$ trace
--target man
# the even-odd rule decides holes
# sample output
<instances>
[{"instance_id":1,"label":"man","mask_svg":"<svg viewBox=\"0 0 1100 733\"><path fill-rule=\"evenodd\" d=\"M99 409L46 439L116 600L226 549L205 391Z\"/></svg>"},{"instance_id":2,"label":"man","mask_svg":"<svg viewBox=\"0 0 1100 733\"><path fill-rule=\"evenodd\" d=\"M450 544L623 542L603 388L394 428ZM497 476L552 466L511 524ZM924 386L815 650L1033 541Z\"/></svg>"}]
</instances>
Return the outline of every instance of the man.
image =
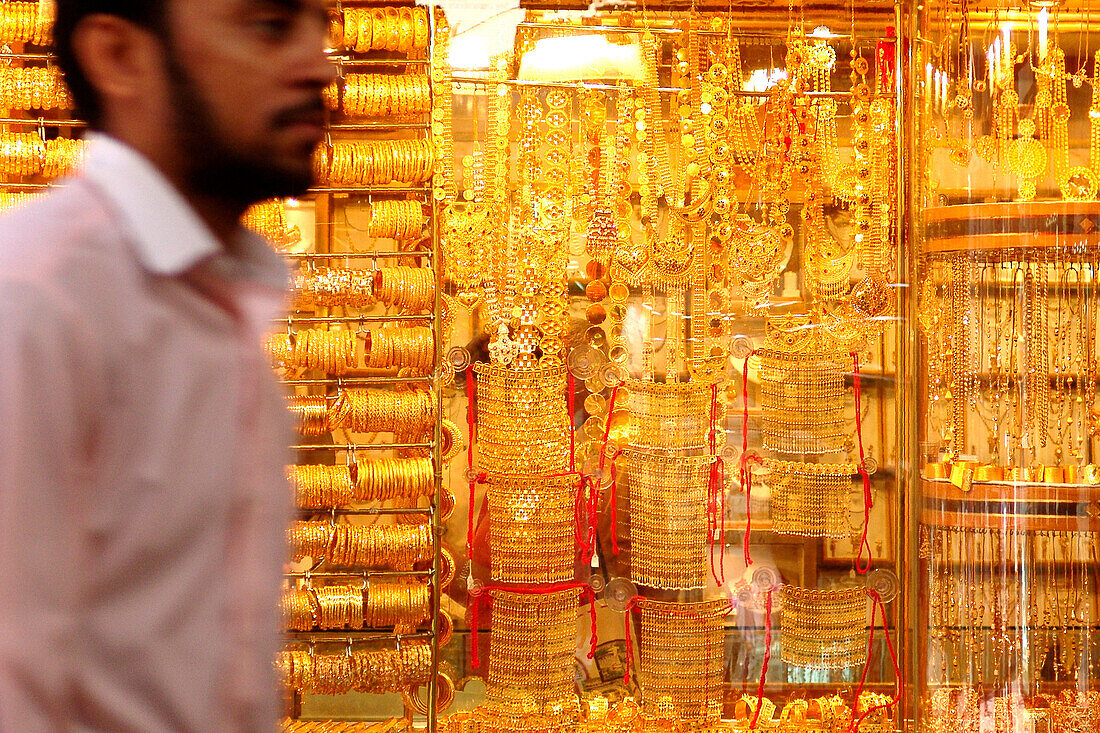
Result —
<instances>
[{"instance_id":1,"label":"man","mask_svg":"<svg viewBox=\"0 0 1100 733\"><path fill-rule=\"evenodd\" d=\"M301 194L310 183L311 152L323 134L322 90L334 77L324 53L326 25L324 0L59 0L55 36L58 53L80 112L92 127L84 172L39 202L0 219L0 558L0 731L16 733L47 731L271 731L278 713L272 658L277 646L277 597L290 500L282 473L289 436L286 410L260 348L262 334L283 307L286 272L276 255L237 225L248 204L268 197Z\"/></svg>"}]
</instances>

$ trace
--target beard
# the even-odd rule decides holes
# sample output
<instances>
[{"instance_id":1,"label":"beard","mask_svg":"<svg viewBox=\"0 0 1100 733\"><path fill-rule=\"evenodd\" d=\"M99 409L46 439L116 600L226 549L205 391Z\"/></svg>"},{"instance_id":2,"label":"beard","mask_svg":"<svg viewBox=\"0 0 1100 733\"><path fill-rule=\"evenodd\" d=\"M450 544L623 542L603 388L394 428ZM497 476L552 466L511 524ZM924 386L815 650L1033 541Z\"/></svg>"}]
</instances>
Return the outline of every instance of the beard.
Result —
<instances>
[{"instance_id":1,"label":"beard","mask_svg":"<svg viewBox=\"0 0 1100 733\"><path fill-rule=\"evenodd\" d=\"M166 63L175 105L172 122L186 173L186 183L193 191L235 202L243 207L268 199L301 196L313 185L312 148L304 151L299 164L279 164L271 150L245 150L231 143L227 134L220 127L210 106L203 98L198 87L189 77L170 46L166 52ZM286 125L307 115L323 114L325 106L319 89L315 101L279 113L272 122L277 126Z\"/></svg>"}]
</instances>

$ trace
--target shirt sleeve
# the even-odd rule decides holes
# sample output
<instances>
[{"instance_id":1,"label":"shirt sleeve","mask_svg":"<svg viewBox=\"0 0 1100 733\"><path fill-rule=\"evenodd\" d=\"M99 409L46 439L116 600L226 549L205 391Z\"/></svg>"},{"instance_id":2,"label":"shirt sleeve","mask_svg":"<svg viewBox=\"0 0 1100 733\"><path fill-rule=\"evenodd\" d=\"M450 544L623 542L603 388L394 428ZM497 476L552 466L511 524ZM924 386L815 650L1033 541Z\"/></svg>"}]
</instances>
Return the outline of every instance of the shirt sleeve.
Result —
<instances>
[{"instance_id":1,"label":"shirt sleeve","mask_svg":"<svg viewBox=\"0 0 1100 733\"><path fill-rule=\"evenodd\" d=\"M89 497L89 466L93 442L96 395L102 386L89 368L94 361L80 314L67 310L64 302L33 282L7 282L0 276L0 450L0 598L0 729L28 731L63 729L68 701L72 670L66 666L64 651L76 643L79 612L78 585L85 553L81 545L81 506Z\"/></svg>"}]
</instances>

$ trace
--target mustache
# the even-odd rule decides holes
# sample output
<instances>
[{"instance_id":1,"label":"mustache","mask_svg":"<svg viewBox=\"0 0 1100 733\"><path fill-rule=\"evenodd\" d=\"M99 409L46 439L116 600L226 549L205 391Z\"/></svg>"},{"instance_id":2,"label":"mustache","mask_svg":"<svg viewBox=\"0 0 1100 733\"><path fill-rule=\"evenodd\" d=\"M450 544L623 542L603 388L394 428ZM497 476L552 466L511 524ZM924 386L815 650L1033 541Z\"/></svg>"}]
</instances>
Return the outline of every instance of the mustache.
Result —
<instances>
[{"instance_id":1,"label":"mustache","mask_svg":"<svg viewBox=\"0 0 1100 733\"><path fill-rule=\"evenodd\" d=\"M323 123L327 111L322 95L319 93L308 101L300 105L285 109L276 114L273 121L276 126L287 126L299 123Z\"/></svg>"}]
</instances>

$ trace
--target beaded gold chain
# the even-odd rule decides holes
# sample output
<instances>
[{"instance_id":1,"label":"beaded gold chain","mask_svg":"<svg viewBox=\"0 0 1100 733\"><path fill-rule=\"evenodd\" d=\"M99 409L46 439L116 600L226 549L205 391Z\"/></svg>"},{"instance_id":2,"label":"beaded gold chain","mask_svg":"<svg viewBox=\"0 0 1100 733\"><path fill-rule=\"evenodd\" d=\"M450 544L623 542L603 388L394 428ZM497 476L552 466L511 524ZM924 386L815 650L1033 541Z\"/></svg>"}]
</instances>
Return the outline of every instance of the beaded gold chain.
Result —
<instances>
[{"instance_id":1,"label":"beaded gold chain","mask_svg":"<svg viewBox=\"0 0 1100 733\"><path fill-rule=\"evenodd\" d=\"M511 583L552 583L573 580L576 541L576 512L577 476L565 475L547 478L536 476L497 476L489 479L487 492L490 523L490 548L492 580Z\"/></svg>"},{"instance_id":2,"label":"beaded gold chain","mask_svg":"<svg viewBox=\"0 0 1100 733\"><path fill-rule=\"evenodd\" d=\"M782 659L788 665L818 669L843 669L867 664L868 597L864 588L829 590L803 588L786 585L780 591L782 606L781 639Z\"/></svg>"}]
</instances>

